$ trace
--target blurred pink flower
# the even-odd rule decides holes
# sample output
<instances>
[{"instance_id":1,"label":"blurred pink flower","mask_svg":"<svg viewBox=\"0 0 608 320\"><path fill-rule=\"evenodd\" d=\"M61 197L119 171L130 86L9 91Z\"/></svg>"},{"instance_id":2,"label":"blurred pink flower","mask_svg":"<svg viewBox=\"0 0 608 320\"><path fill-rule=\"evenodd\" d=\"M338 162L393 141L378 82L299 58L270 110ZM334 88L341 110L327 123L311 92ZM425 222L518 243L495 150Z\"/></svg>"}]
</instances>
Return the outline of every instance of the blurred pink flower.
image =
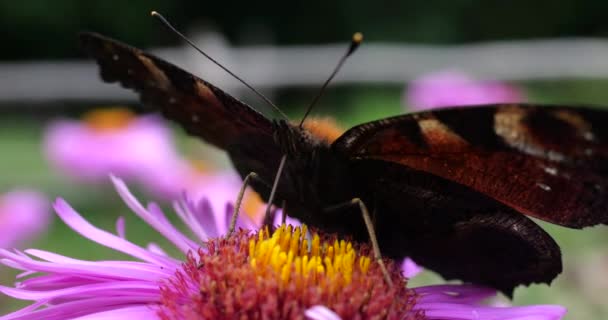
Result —
<instances>
[{"instance_id":1,"label":"blurred pink flower","mask_svg":"<svg viewBox=\"0 0 608 320\"><path fill-rule=\"evenodd\" d=\"M0 248L10 248L17 247L28 241L32 240L46 230L50 222L51 214L50 202L41 194L35 191L23 190L16 190L0 195Z\"/></svg>"},{"instance_id":2,"label":"blurred pink flower","mask_svg":"<svg viewBox=\"0 0 608 320\"><path fill-rule=\"evenodd\" d=\"M514 86L495 81L477 81L463 73L455 71L445 71L429 74L413 81L408 88L405 95L405 104L413 111L418 111L442 107L475 105L497 103L522 102L525 98L525 94L521 90Z\"/></svg>"},{"instance_id":3,"label":"blurred pink flower","mask_svg":"<svg viewBox=\"0 0 608 320\"><path fill-rule=\"evenodd\" d=\"M86 115L82 121L68 120L57 120L48 127L45 134L45 151L48 159L58 170L69 176L85 182L105 182L110 173L122 176L129 180L140 182L144 181L143 185L149 185L149 177L153 176L158 184L174 185L175 173L183 171L186 166L176 150L171 132L159 118L153 116L137 117L127 110L118 108L110 108L93 111ZM156 190L166 190L159 186Z\"/></svg>"}]
</instances>

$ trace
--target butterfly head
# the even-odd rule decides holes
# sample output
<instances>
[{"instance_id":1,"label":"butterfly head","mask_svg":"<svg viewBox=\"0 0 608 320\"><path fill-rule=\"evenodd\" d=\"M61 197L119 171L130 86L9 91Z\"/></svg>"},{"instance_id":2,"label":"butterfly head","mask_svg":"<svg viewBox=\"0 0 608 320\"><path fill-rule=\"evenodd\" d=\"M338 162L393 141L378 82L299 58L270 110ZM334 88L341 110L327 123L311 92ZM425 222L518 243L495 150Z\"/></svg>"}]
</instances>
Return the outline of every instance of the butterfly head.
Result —
<instances>
[{"instance_id":1,"label":"butterfly head","mask_svg":"<svg viewBox=\"0 0 608 320\"><path fill-rule=\"evenodd\" d=\"M275 141L279 146L282 152L288 156L297 158L301 155L309 153L316 147L325 143L316 137L307 130L294 125L284 120L273 121L273 137Z\"/></svg>"},{"instance_id":2,"label":"butterfly head","mask_svg":"<svg viewBox=\"0 0 608 320\"><path fill-rule=\"evenodd\" d=\"M327 117L323 118L311 118L304 122L302 129L297 124L288 122L283 120L274 121L274 139L276 143L282 147L284 152L289 155L304 151L308 151L317 146L323 147L327 147L335 141L344 131L332 118Z\"/></svg>"}]
</instances>

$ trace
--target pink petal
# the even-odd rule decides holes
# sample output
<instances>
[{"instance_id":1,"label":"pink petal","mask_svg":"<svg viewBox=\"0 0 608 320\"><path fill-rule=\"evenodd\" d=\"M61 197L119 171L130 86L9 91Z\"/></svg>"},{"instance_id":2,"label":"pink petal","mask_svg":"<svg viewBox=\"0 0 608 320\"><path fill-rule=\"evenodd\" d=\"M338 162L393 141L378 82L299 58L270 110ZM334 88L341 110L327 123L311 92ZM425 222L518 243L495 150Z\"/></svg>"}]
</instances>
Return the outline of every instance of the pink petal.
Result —
<instances>
[{"instance_id":1,"label":"pink petal","mask_svg":"<svg viewBox=\"0 0 608 320\"><path fill-rule=\"evenodd\" d=\"M326 307L321 305L317 305L310 308L305 311L305 315L308 319L315 320L341 320L341 318L335 313Z\"/></svg>"},{"instance_id":2,"label":"pink petal","mask_svg":"<svg viewBox=\"0 0 608 320\"><path fill-rule=\"evenodd\" d=\"M133 307L118 308L111 310L88 315L76 318L73 320L130 320L149 319L153 320L158 318L156 313L151 306L135 306Z\"/></svg>"},{"instance_id":3,"label":"pink petal","mask_svg":"<svg viewBox=\"0 0 608 320\"><path fill-rule=\"evenodd\" d=\"M159 265L163 265L167 267L174 266L176 261L167 257L155 255L144 249L126 240L93 226L81 216L66 202L60 198L55 201L54 207L57 214L63 220L65 224L84 237L105 246L132 256L145 261Z\"/></svg>"},{"instance_id":4,"label":"pink petal","mask_svg":"<svg viewBox=\"0 0 608 320\"><path fill-rule=\"evenodd\" d=\"M184 235L171 224L157 205L151 204L148 211L142 206L140 202L132 195L122 180L115 177L111 176L112 181L116 189L123 200L133 212L171 242L184 253L197 250L199 246Z\"/></svg>"}]
</instances>

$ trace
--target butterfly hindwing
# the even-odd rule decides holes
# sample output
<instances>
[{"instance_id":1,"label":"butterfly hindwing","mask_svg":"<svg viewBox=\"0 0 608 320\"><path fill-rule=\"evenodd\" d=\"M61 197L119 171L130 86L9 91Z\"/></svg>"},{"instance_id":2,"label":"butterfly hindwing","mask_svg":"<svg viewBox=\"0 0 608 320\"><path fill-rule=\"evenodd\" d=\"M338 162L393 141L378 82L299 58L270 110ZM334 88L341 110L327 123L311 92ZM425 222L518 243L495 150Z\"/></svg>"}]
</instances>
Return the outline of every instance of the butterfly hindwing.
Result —
<instances>
[{"instance_id":1,"label":"butterfly hindwing","mask_svg":"<svg viewBox=\"0 0 608 320\"><path fill-rule=\"evenodd\" d=\"M487 195L521 212L546 221L570 227L579 228L608 222L608 137L598 124L608 120L608 115L604 112L588 109L562 107L544 108L528 105L495 105L462 109L446 109L394 117L363 124L351 129L332 144L335 151L348 155L353 161L368 159L396 163L454 181Z\"/></svg>"},{"instance_id":2,"label":"butterfly hindwing","mask_svg":"<svg viewBox=\"0 0 608 320\"><path fill-rule=\"evenodd\" d=\"M449 231L430 236L425 240L415 244L411 257L418 263L440 274L446 279L457 279L472 283L481 284L497 289L510 296L518 285L528 285L532 283L550 283L562 270L561 255L559 247L551 237L537 225L525 216L517 213L497 210L497 211L477 214L469 219L455 223Z\"/></svg>"}]
</instances>

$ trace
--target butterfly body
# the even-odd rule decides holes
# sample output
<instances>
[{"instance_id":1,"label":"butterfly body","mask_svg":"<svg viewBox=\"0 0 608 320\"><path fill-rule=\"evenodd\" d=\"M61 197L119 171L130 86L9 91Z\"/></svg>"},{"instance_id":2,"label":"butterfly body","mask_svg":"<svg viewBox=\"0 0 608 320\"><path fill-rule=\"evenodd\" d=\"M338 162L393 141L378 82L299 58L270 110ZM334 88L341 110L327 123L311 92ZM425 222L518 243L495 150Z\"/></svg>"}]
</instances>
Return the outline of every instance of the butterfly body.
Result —
<instances>
[{"instance_id":1,"label":"butterfly body","mask_svg":"<svg viewBox=\"0 0 608 320\"><path fill-rule=\"evenodd\" d=\"M274 202L279 207L285 201L287 213L312 226L367 241L367 234L358 208L345 206L338 210L326 210L359 197L370 210L382 253L394 258L409 257L447 278L489 285L510 295L519 284L550 283L562 270L560 249L556 242L526 215L571 228L581 228L608 222L608 130L602 128L608 121L608 113L588 108L558 107L548 108L531 105L509 104L432 111L372 121L352 128L336 139L328 139L284 120L272 121L214 86L169 63L137 49L99 35L86 33L81 35L81 47L100 64L102 78L108 82L117 82L138 92L144 105L160 110L164 116L177 122L189 133L226 151L241 177L255 171L259 178L251 184L266 201L282 155L287 157Z\"/></svg>"}]
</instances>

